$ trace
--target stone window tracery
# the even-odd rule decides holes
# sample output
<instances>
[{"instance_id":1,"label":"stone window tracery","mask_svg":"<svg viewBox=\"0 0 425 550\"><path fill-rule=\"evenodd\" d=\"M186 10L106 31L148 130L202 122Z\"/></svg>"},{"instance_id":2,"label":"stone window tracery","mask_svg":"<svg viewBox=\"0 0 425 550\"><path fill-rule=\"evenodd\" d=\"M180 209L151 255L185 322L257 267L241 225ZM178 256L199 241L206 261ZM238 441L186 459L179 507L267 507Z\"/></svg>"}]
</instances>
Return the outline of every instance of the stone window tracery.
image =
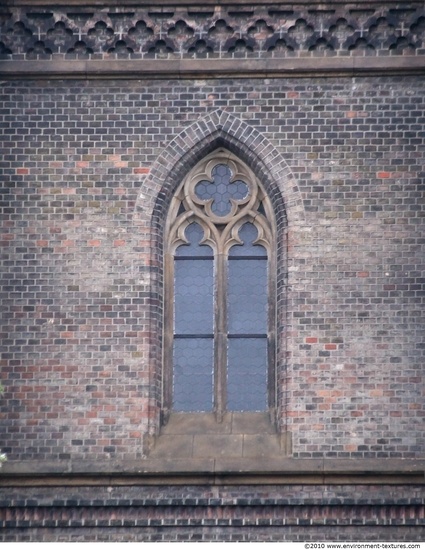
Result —
<instances>
[{"instance_id":1,"label":"stone window tracery","mask_svg":"<svg viewBox=\"0 0 425 550\"><path fill-rule=\"evenodd\" d=\"M275 242L274 217L271 203L259 180L248 166L227 150L220 149L206 157L193 168L181 184L172 200L166 226L165 274L164 383L163 409L166 416L172 412L214 412L219 422L226 411L263 411L275 408Z\"/></svg>"}]
</instances>

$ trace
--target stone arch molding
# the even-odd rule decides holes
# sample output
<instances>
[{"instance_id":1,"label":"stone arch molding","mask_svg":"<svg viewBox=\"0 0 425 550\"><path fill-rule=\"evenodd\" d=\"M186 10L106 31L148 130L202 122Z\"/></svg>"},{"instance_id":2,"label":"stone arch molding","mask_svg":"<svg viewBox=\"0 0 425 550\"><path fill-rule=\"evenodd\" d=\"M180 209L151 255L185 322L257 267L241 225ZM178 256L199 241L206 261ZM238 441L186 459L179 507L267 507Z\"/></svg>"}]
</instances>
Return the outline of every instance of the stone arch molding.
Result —
<instances>
[{"instance_id":1,"label":"stone arch molding","mask_svg":"<svg viewBox=\"0 0 425 550\"><path fill-rule=\"evenodd\" d=\"M279 217L284 217L284 223L290 227L302 224L304 220L304 210L301 195L289 166L281 154L267 138L246 122L225 111L217 110L193 123L175 137L156 160L139 194L136 204L136 209L151 217L152 225L162 224L166 216L171 199L177 187L189 170L206 155L221 147L228 149L246 163L260 179L274 207L279 225ZM147 209L152 207L152 203L148 200L147 194L157 198L150 213Z\"/></svg>"}]
</instances>

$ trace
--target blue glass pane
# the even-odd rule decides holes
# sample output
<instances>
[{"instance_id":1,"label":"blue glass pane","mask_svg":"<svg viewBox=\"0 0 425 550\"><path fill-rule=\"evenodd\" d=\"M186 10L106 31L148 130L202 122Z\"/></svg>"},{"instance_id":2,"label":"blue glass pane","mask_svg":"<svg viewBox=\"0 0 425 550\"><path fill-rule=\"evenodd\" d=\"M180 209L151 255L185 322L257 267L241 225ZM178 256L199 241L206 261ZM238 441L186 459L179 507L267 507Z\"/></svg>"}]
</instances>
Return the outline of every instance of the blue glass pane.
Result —
<instances>
[{"instance_id":1,"label":"blue glass pane","mask_svg":"<svg viewBox=\"0 0 425 550\"><path fill-rule=\"evenodd\" d=\"M258 237L258 231L255 226L251 223L246 223L239 229L239 236L243 242L243 245L235 245L230 249L229 256L263 256L267 254L266 250L263 246L259 245L255 245L251 243Z\"/></svg>"},{"instance_id":2,"label":"blue glass pane","mask_svg":"<svg viewBox=\"0 0 425 550\"><path fill-rule=\"evenodd\" d=\"M231 411L255 411L266 410L267 406L267 338L233 338L228 340L228 370L227 374L228 392L227 396L228 400L227 408Z\"/></svg>"},{"instance_id":3,"label":"blue glass pane","mask_svg":"<svg viewBox=\"0 0 425 550\"><path fill-rule=\"evenodd\" d=\"M213 404L213 338L199 338L195 339L191 338L177 339L177 337L174 341L174 402L173 406L174 410L186 412L207 411L211 411Z\"/></svg>"},{"instance_id":4,"label":"blue glass pane","mask_svg":"<svg viewBox=\"0 0 425 550\"><path fill-rule=\"evenodd\" d=\"M241 180L231 181L232 173L229 167L223 164L217 164L212 170L212 181L202 180L195 187L195 192L199 199L206 200L214 199L211 208L214 214L218 216L224 216L230 213L231 207L230 199L240 200L245 198L248 193L248 187L246 183Z\"/></svg>"},{"instance_id":5,"label":"blue glass pane","mask_svg":"<svg viewBox=\"0 0 425 550\"><path fill-rule=\"evenodd\" d=\"M175 268L175 293L174 318L175 334L211 334L213 331L213 296L214 292L213 271L213 260L195 259L184 259L174 262Z\"/></svg>"},{"instance_id":6,"label":"blue glass pane","mask_svg":"<svg viewBox=\"0 0 425 550\"><path fill-rule=\"evenodd\" d=\"M207 255L212 256L213 252L210 246L206 245L199 245L200 240L204 237L204 232L200 225L196 223L192 223L186 228L185 232L185 236L189 243L190 244L185 244L178 247L175 254L177 257L184 256L205 256Z\"/></svg>"},{"instance_id":7,"label":"blue glass pane","mask_svg":"<svg viewBox=\"0 0 425 550\"><path fill-rule=\"evenodd\" d=\"M267 259L251 259L229 260L228 271L228 332L231 334L262 334L267 333L268 302L267 291Z\"/></svg>"}]
</instances>

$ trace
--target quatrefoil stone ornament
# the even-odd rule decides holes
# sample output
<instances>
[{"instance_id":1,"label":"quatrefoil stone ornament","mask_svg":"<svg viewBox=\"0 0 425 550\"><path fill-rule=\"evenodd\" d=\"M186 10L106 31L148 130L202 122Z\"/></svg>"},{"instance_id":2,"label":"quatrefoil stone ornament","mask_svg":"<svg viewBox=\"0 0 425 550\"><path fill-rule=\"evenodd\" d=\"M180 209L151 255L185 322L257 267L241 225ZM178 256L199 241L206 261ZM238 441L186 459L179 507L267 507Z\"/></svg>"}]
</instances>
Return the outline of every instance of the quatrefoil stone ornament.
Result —
<instances>
[{"instance_id":1,"label":"quatrefoil stone ornament","mask_svg":"<svg viewBox=\"0 0 425 550\"><path fill-rule=\"evenodd\" d=\"M232 173L229 167L223 164L216 164L211 173L212 181L204 180L198 182L195 188L195 193L198 198L203 201L207 201L211 203L211 211L217 216L223 217L227 215L231 212L232 204L231 200L238 201L242 200L247 197L249 190L248 184L241 180L231 181Z\"/></svg>"}]
</instances>

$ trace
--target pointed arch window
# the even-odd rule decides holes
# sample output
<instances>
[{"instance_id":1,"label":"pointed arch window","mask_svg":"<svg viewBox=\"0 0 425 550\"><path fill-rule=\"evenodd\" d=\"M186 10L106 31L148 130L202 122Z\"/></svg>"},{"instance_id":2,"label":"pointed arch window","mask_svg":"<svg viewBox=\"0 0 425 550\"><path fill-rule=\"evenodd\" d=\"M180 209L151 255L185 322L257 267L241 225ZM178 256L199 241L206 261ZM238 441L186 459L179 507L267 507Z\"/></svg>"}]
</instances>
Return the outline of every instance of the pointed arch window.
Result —
<instances>
[{"instance_id":1,"label":"pointed arch window","mask_svg":"<svg viewBox=\"0 0 425 550\"><path fill-rule=\"evenodd\" d=\"M205 158L192 169L179 187L172 201L166 226L165 283L164 378L164 412L214 412L219 419L227 411L264 411L275 406L275 221L270 201L257 177L243 162L227 150L220 149Z\"/></svg>"}]
</instances>

